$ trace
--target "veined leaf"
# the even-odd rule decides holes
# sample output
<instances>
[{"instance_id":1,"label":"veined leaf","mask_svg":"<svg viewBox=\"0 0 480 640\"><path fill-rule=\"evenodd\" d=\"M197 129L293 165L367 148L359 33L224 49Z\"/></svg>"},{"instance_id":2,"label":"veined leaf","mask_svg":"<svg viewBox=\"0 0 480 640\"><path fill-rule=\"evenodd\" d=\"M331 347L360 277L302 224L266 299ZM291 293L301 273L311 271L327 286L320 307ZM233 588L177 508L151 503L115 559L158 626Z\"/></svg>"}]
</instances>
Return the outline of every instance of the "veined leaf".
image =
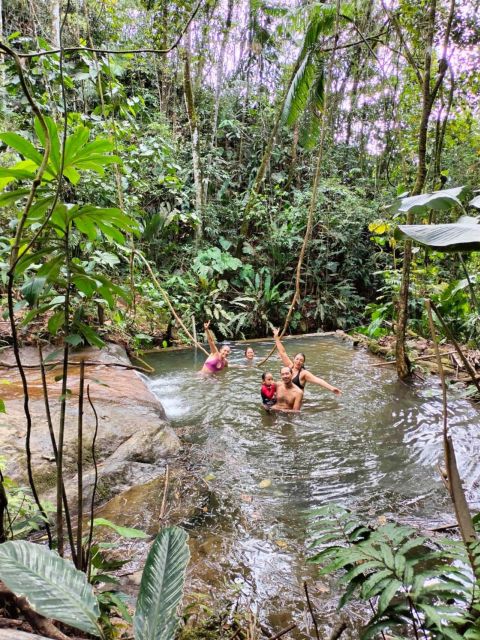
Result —
<instances>
[{"instance_id":1,"label":"veined leaf","mask_svg":"<svg viewBox=\"0 0 480 640\"><path fill-rule=\"evenodd\" d=\"M398 239L406 237L424 246L429 247L438 251L480 251L480 227L476 218L470 218L464 215L457 223L433 225L401 225L395 230L395 235Z\"/></svg>"},{"instance_id":2,"label":"veined leaf","mask_svg":"<svg viewBox=\"0 0 480 640\"><path fill-rule=\"evenodd\" d=\"M9 541L0 545L0 577L15 594L26 597L34 610L46 617L56 620L96 636L101 635L97 622L100 613L98 603L84 573L77 570L72 563L62 558L48 548L25 541Z\"/></svg>"},{"instance_id":3,"label":"veined leaf","mask_svg":"<svg viewBox=\"0 0 480 640\"><path fill-rule=\"evenodd\" d=\"M21 290L23 295L30 305L31 307L36 303L44 288L46 283L46 277L35 277L30 280L26 282L23 286Z\"/></svg>"},{"instance_id":4,"label":"veined leaf","mask_svg":"<svg viewBox=\"0 0 480 640\"><path fill-rule=\"evenodd\" d=\"M178 621L176 610L181 600L183 592L185 573L189 558L189 551L187 543L188 536L185 531L177 527L169 527L161 531L153 544L147 559L143 573L134 621L134 631L136 640L171 640L174 636Z\"/></svg>"},{"instance_id":5,"label":"veined leaf","mask_svg":"<svg viewBox=\"0 0 480 640\"><path fill-rule=\"evenodd\" d=\"M0 139L8 145L26 158L31 160L38 166L42 163L43 157L37 150L30 141L16 133L10 132L0 133Z\"/></svg>"},{"instance_id":6,"label":"veined leaf","mask_svg":"<svg viewBox=\"0 0 480 640\"><path fill-rule=\"evenodd\" d=\"M392 212L405 212L422 213L429 209L440 210L450 210L454 205L462 206L458 197L466 187L462 186L460 187L420 195L401 198L388 208Z\"/></svg>"},{"instance_id":7,"label":"veined leaf","mask_svg":"<svg viewBox=\"0 0 480 640\"><path fill-rule=\"evenodd\" d=\"M27 188L21 188L23 189L18 189L14 191L8 191L0 194L0 207L8 206L14 203L25 196L31 191Z\"/></svg>"},{"instance_id":8,"label":"veined leaf","mask_svg":"<svg viewBox=\"0 0 480 640\"><path fill-rule=\"evenodd\" d=\"M128 538L140 538L144 539L149 537L144 531L138 529L121 526L114 523L107 519L101 518L95 518L93 521L93 525L97 527L100 526L104 526L112 529L116 532L123 537Z\"/></svg>"}]
</instances>

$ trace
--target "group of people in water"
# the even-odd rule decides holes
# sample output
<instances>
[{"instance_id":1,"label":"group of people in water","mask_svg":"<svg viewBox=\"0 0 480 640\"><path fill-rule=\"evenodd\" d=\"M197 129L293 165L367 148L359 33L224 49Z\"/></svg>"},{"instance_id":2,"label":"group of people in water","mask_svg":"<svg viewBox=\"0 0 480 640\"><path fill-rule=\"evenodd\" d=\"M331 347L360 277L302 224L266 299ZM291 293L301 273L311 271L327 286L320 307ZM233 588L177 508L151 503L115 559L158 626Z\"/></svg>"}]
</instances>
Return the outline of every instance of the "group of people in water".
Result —
<instances>
[{"instance_id":1,"label":"group of people in water","mask_svg":"<svg viewBox=\"0 0 480 640\"><path fill-rule=\"evenodd\" d=\"M305 368L305 354L297 353L292 360L288 355L281 341L278 329L273 329L273 335L277 349L284 366L280 370L281 381L275 382L273 374L267 371L262 374L261 398L265 409L286 412L299 412L302 405L305 386L307 382L321 386L337 395L341 395L341 390L316 376ZM216 373L228 366L228 360L231 350L227 344L218 348L210 328L210 322L205 322L204 327L210 350L209 354L201 370L202 373L211 374ZM252 362L256 356L252 347L247 347L244 353L247 360Z\"/></svg>"}]
</instances>

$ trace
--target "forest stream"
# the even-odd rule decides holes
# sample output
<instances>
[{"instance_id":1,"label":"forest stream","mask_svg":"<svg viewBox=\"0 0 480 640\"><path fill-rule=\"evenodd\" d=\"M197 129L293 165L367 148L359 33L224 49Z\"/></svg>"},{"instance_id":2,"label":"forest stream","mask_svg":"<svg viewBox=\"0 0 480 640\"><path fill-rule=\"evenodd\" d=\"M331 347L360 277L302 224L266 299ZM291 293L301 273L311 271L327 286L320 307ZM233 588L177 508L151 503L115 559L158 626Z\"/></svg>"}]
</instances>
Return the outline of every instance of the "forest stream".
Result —
<instances>
[{"instance_id":1,"label":"forest stream","mask_svg":"<svg viewBox=\"0 0 480 640\"><path fill-rule=\"evenodd\" d=\"M348 507L372 523L392 517L426 529L454 521L448 497L440 479L437 464L442 462L441 426L442 422L441 390L437 380L413 388L398 381L393 367L376 365L379 359L338 339L305 337L284 342L290 356L304 351L308 368L344 391L339 398L318 387L308 385L301 414L267 415L260 402L261 369L248 365L243 355L244 345L234 345L230 361L232 366L215 377L203 377L197 373L203 362L203 354L189 350L149 354L147 360L155 369L148 383L164 407L168 418L189 449L189 456L211 490L212 499L202 515L186 524L191 538L193 579L209 585L235 584L242 598L258 611L260 616L279 628L293 618L301 628L308 624L302 581L308 580L315 604L321 612L320 623L331 624L336 602L328 579L317 580L317 567L306 564L310 534L308 511L334 501ZM449 398L449 422L465 487L472 505L476 506L474 492L480 478L479 409L452 391ZM276 355L263 367L279 378L279 360ZM258 361L271 347L270 341L254 344Z\"/></svg>"}]
</instances>

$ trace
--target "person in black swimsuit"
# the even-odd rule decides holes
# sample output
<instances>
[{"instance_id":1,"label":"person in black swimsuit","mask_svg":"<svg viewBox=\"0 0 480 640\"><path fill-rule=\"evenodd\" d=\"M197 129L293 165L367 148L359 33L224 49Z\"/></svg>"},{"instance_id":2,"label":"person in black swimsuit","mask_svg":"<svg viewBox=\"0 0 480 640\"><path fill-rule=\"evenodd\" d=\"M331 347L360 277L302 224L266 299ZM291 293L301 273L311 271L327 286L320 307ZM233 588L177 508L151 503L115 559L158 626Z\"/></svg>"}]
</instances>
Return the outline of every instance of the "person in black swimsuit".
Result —
<instances>
[{"instance_id":1,"label":"person in black swimsuit","mask_svg":"<svg viewBox=\"0 0 480 640\"><path fill-rule=\"evenodd\" d=\"M281 359L285 366L289 367L292 372L292 383L303 390L307 382L321 386L332 392L336 395L340 395L342 390L330 384L326 381L316 376L304 368L305 362L305 355L302 353L297 353L292 360L289 357L280 339L278 329L274 329L273 334L276 345Z\"/></svg>"}]
</instances>

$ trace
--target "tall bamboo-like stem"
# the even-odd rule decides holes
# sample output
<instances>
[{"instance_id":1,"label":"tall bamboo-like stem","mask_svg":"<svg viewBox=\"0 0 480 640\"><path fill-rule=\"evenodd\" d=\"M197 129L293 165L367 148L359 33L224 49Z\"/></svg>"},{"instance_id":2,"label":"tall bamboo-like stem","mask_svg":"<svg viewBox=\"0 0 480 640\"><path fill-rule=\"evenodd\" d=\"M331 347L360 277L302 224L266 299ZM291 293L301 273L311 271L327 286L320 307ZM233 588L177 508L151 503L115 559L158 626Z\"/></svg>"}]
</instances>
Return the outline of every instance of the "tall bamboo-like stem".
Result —
<instances>
[{"instance_id":1,"label":"tall bamboo-like stem","mask_svg":"<svg viewBox=\"0 0 480 640\"><path fill-rule=\"evenodd\" d=\"M98 470L95 446L98 433L98 425L99 427L98 415L90 396L90 388L87 384L87 395L88 401L94 415L95 421L94 435L92 441L92 449L91 449L94 468L94 480L92 492L89 517L90 517L90 521L88 537L84 557L84 564L83 568L87 573L88 580L90 579L91 565L90 561L92 541L93 541L93 531L94 509L96 493L98 482Z\"/></svg>"},{"instance_id":2,"label":"tall bamboo-like stem","mask_svg":"<svg viewBox=\"0 0 480 640\"><path fill-rule=\"evenodd\" d=\"M448 489L454 506L456 517L460 530L474 574L478 579L480 570L475 560L475 556L472 550L472 543L477 543L477 536L473 524L471 515L463 488L458 470L454 448L451 437L448 432L448 421L447 390L441 356L438 346L436 332L432 315L432 306L430 300L425 300L428 317L431 336L434 346L442 388L443 430L444 453L445 457Z\"/></svg>"},{"instance_id":3,"label":"tall bamboo-like stem","mask_svg":"<svg viewBox=\"0 0 480 640\"><path fill-rule=\"evenodd\" d=\"M77 547L76 552L77 558L76 565L78 569L82 569L83 565L83 549L82 544L83 532L82 528L83 522L83 425L84 403L85 362L82 359L80 363L79 382L79 394L78 415L77 438L77 529Z\"/></svg>"},{"instance_id":4,"label":"tall bamboo-like stem","mask_svg":"<svg viewBox=\"0 0 480 640\"><path fill-rule=\"evenodd\" d=\"M42 386L48 428L55 460L58 473L58 450L52 421L46 376L45 366L43 356L43 351L41 345L38 345ZM62 481L62 491L63 505L70 547L74 564L76 564L76 554L69 508L67 496L64 484Z\"/></svg>"}]
</instances>

